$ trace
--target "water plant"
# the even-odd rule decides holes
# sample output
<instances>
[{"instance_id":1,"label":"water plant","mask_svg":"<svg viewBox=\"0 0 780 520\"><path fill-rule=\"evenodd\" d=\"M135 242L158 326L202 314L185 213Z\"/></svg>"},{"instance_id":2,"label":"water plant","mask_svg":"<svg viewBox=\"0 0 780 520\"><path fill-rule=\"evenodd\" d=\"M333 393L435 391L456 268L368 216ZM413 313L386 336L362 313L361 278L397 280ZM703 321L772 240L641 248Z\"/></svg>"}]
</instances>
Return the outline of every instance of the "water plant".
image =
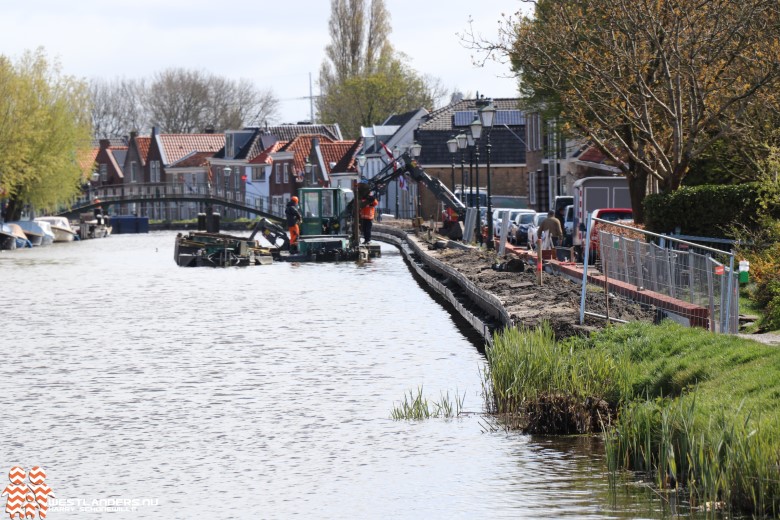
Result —
<instances>
[{"instance_id":1,"label":"water plant","mask_svg":"<svg viewBox=\"0 0 780 520\"><path fill-rule=\"evenodd\" d=\"M391 413L391 418L395 420L420 420L432 418L453 418L459 416L463 410L463 404L465 400L465 392L461 397L456 390L454 398L451 398L449 392L440 394L440 399L437 401L430 401L423 395L423 386L417 388L416 393L412 390L405 394L403 400L398 405L394 405L393 409Z\"/></svg>"}]
</instances>

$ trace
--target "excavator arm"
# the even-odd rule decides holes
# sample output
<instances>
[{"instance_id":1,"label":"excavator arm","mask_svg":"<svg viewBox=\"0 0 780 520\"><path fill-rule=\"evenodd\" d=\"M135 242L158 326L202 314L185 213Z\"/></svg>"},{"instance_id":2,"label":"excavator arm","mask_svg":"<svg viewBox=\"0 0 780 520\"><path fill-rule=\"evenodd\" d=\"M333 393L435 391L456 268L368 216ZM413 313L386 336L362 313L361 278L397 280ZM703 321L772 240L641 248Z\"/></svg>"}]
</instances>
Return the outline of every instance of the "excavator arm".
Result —
<instances>
[{"instance_id":1,"label":"excavator arm","mask_svg":"<svg viewBox=\"0 0 780 520\"><path fill-rule=\"evenodd\" d=\"M460 216L464 216L466 208L463 202L438 179L429 175L408 153L405 153L383 168L377 175L358 184L358 197L363 198L373 192L378 194L385 192L390 182L405 174L411 179L423 185L442 203L453 210ZM351 208L347 208L347 214L351 214Z\"/></svg>"}]
</instances>

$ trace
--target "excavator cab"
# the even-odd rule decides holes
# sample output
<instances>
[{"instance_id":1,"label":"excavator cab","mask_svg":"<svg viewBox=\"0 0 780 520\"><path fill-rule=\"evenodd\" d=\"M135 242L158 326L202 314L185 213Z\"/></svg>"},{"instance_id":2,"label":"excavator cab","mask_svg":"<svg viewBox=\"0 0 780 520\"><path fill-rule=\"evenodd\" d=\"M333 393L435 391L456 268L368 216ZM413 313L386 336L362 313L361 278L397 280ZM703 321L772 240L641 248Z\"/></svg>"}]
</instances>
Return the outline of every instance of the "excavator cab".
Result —
<instances>
[{"instance_id":1,"label":"excavator cab","mask_svg":"<svg viewBox=\"0 0 780 520\"><path fill-rule=\"evenodd\" d=\"M343 212L352 196L352 191L341 188L300 188L299 197L301 207L302 221L300 228L302 237L309 236L346 234L345 223L338 218Z\"/></svg>"}]
</instances>

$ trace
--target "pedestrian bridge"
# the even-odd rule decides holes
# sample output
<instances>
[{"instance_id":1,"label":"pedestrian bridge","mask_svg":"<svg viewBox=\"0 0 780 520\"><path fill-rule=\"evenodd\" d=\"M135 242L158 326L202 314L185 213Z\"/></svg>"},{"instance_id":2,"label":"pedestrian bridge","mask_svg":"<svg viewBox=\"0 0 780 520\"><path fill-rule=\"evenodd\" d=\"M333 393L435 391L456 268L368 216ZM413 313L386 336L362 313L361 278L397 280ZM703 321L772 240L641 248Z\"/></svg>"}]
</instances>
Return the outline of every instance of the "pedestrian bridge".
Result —
<instances>
[{"instance_id":1,"label":"pedestrian bridge","mask_svg":"<svg viewBox=\"0 0 780 520\"><path fill-rule=\"evenodd\" d=\"M61 215L76 215L101 207L105 210L112 206L131 204L162 205L169 209L183 203L198 203L200 212L207 212L209 208L229 208L277 221L283 220L284 210L283 203L272 204L271 197L248 194L243 190L220 187L215 187L209 184L176 184L154 183L143 184L135 183L123 185L108 185L90 189L68 209L60 212ZM118 215L121 211L112 211Z\"/></svg>"}]
</instances>

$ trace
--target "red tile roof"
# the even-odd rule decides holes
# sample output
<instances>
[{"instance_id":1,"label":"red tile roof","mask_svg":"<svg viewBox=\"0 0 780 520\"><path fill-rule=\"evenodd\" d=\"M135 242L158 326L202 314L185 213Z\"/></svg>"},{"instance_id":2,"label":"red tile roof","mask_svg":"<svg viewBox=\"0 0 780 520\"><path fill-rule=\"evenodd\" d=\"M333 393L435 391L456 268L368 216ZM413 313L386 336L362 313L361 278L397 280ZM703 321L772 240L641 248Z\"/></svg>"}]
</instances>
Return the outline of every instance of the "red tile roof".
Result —
<instances>
[{"instance_id":1,"label":"red tile roof","mask_svg":"<svg viewBox=\"0 0 780 520\"><path fill-rule=\"evenodd\" d=\"M100 149L101 148L97 147L81 153L78 155L77 160L81 170L85 175L89 175L92 171L94 167L95 162Z\"/></svg>"},{"instance_id":2,"label":"red tile roof","mask_svg":"<svg viewBox=\"0 0 780 520\"><path fill-rule=\"evenodd\" d=\"M188 168L205 167L209 166L209 160L214 154L214 152L194 152L184 157L177 162L169 165L169 167L184 168Z\"/></svg>"},{"instance_id":3,"label":"red tile roof","mask_svg":"<svg viewBox=\"0 0 780 520\"><path fill-rule=\"evenodd\" d=\"M158 136L163 150L164 158L168 165L175 163L184 157L194 152L210 152L215 153L225 146L225 138L224 134L161 134Z\"/></svg>"},{"instance_id":4,"label":"red tile roof","mask_svg":"<svg viewBox=\"0 0 780 520\"><path fill-rule=\"evenodd\" d=\"M248 162L248 164L272 164L271 154L277 152L284 147L287 143L287 141L277 141L267 149L258 154L255 158Z\"/></svg>"},{"instance_id":5,"label":"red tile roof","mask_svg":"<svg viewBox=\"0 0 780 520\"><path fill-rule=\"evenodd\" d=\"M346 157L353 148L357 141L353 140L347 141L340 141L329 143L321 143L320 147L326 164L328 174L333 173L334 168Z\"/></svg>"},{"instance_id":6,"label":"red tile roof","mask_svg":"<svg viewBox=\"0 0 780 520\"><path fill-rule=\"evenodd\" d=\"M319 139L321 148L323 144L333 143L334 141L328 137L323 135L304 134L296 137L280 150L286 151L290 151L294 153L294 173L297 174L304 172L305 164L312 147L312 139L317 138Z\"/></svg>"},{"instance_id":7,"label":"red tile roof","mask_svg":"<svg viewBox=\"0 0 780 520\"><path fill-rule=\"evenodd\" d=\"M595 145L591 145L589 148L578 157L578 161L583 162L587 162L599 164L604 164L614 166L618 165L613 160L609 158ZM616 151L617 154L620 155L620 151Z\"/></svg>"},{"instance_id":8,"label":"red tile roof","mask_svg":"<svg viewBox=\"0 0 780 520\"><path fill-rule=\"evenodd\" d=\"M147 161L151 141L151 137L147 136L140 136L135 138L138 151L142 165L145 165Z\"/></svg>"}]
</instances>

